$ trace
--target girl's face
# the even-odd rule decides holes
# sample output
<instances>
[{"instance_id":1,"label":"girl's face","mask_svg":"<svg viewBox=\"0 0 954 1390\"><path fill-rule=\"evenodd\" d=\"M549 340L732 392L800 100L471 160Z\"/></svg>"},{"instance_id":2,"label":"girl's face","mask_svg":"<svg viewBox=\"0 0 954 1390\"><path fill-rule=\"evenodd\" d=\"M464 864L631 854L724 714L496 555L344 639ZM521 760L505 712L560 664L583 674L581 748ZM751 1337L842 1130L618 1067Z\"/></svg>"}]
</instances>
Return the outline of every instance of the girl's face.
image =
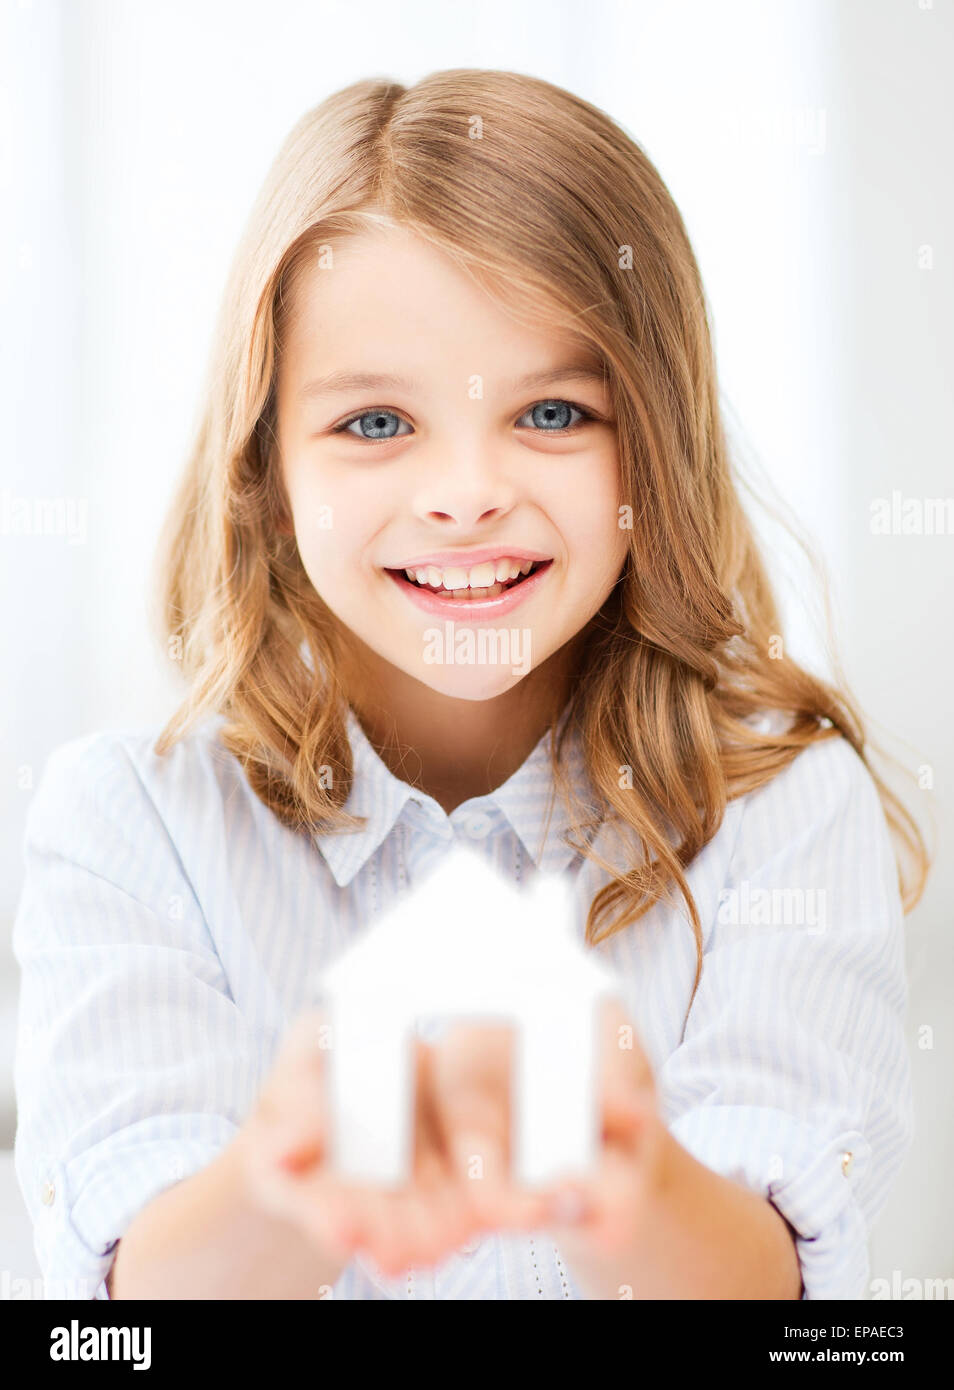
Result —
<instances>
[{"instance_id":1,"label":"girl's face","mask_svg":"<svg viewBox=\"0 0 954 1390\"><path fill-rule=\"evenodd\" d=\"M628 545L619 523L619 471L610 397L595 358L571 338L520 326L439 250L402 228L347 239L334 247L333 268L314 264L300 284L279 370L277 401L279 453L300 557L314 588L356 642L402 672L446 696L481 701L503 694L572 639L600 608L620 576Z\"/></svg>"}]
</instances>

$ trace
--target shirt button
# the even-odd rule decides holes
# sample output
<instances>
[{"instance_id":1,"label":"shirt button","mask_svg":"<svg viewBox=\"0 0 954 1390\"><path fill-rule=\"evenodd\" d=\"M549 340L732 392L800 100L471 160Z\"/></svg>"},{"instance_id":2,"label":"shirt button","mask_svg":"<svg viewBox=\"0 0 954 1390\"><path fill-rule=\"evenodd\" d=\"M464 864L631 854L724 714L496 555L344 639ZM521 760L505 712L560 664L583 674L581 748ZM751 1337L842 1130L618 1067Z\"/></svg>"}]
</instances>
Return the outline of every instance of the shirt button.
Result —
<instances>
[{"instance_id":1,"label":"shirt button","mask_svg":"<svg viewBox=\"0 0 954 1390\"><path fill-rule=\"evenodd\" d=\"M464 822L464 830L471 839L484 839L491 829L492 823L491 817L480 811L469 816Z\"/></svg>"},{"instance_id":2,"label":"shirt button","mask_svg":"<svg viewBox=\"0 0 954 1390\"><path fill-rule=\"evenodd\" d=\"M465 1243L460 1247L460 1251L466 1255L472 1255L480 1248L481 1242L480 1238L475 1237Z\"/></svg>"},{"instance_id":3,"label":"shirt button","mask_svg":"<svg viewBox=\"0 0 954 1390\"><path fill-rule=\"evenodd\" d=\"M841 1154L841 1166L842 1172L845 1177L849 1177L853 1168L854 1156L853 1151L846 1151Z\"/></svg>"},{"instance_id":4,"label":"shirt button","mask_svg":"<svg viewBox=\"0 0 954 1390\"><path fill-rule=\"evenodd\" d=\"M44 1205L48 1206L53 1204L55 1197L55 1186L52 1180L45 1180L41 1189L41 1200Z\"/></svg>"}]
</instances>

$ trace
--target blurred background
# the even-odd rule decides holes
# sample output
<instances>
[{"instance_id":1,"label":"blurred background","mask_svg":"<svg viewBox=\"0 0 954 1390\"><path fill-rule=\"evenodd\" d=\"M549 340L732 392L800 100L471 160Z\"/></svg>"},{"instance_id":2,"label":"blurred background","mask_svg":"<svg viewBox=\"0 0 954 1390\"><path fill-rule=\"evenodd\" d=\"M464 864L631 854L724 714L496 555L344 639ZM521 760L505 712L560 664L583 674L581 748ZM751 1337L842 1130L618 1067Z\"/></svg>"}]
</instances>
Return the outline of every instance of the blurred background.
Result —
<instances>
[{"instance_id":1,"label":"blurred background","mask_svg":"<svg viewBox=\"0 0 954 1390\"><path fill-rule=\"evenodd\" d=\"M174 669L150 633L146 591L156 534L191 437L213 320L233 249L258 187L291 124L326 95L362 77L385 76L410 84L434 69L465 66L523 71L560 84L608 111L651 155L683 212L707 288L728 422L747 477L800 520L828 568L837 651L875 736L903 761L939 857L926 897L907 921L910 1041L919 1135L872 1240L872 1278L946 1279L954 1275L951 1060L954 986L952 833L954 524L951 381L954 377L954 93L954 18L951 0L491 0L470 7L401 0L0 0L0 407L0 573L7 652L0 710L0 1269L34 1275L29 1233L8 1159L16 1127L11 1078L18 979L8 940L20 887L23 814L50 749L91 729L162 726L180 698ZM830 672L822 607L803 559L771 520L752 510L773 557L786 611L786 648L824 673ZM911 500L946 499L940 534L879 532L874 518Z\"/></svg>"}]
</instances>

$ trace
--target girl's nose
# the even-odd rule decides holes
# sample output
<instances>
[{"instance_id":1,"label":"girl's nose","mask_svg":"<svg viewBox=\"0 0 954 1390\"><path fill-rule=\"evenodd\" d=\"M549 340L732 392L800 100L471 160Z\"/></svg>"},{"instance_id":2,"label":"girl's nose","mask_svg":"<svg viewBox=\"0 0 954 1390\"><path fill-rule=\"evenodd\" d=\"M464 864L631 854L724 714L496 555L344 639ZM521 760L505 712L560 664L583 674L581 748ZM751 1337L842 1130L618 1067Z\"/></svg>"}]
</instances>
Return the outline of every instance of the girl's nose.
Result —
<instances>
[{"instance_id":1,"label":"girl's nose","mask_svg":"<svg viewBox=\"0 0 954 1390\"><path fill-rule=\"evenodd\" d=\"M509 512L517 500L517 487L492 458L476 453L466 455L457 453L450 462L438 463L417 484L414 505L416 514L426 520L452 522L463 528L468 528Z\"/></svg>"}]
</instances>

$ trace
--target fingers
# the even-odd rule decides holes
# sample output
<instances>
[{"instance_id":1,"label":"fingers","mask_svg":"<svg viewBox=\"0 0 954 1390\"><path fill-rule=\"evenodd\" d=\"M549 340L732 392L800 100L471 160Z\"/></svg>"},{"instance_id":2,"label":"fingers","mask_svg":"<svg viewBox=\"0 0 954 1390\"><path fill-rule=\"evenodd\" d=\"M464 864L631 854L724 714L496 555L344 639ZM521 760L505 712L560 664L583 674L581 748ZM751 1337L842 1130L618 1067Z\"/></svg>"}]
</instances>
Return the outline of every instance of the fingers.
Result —
<instances>
[{"instance_id":1,"label":"fingers","mask_svg":"<svg viewBox=\"0 0 954 1390\"><path fill-rule=\"evenodd\" d=\"M546 1205L543 1195L520 1188L512 1180L511 1106L514 1035L510 1025L487 1025L478 1027L462 1026L453 1030L435 1049L429 1077L435 1120L447 1160L465 1190L466 1198L482 1230L500 1227L531 1228L542 1220Z\"/></svg>"},{"instance_id":2,"label":"fingers","mask_svg":"<svg viewBox=\"0 0 954 1390\"><path fill-rule=\"evenodd\" d=\"M631 1156L616 1145L603 1150L597 1172L561 1185L553 1200L546 1225L556 1242L569 1253L584 1242L588 1252L609 1256L631 1248L644 1219L649 1204L651 1179L649 1169L633 1162Z\"/></svg>"},{"instance_id":3,"label":"fingers","mask_svg":"<svg viewBox=\"0 0 954 1390\"><path fill-rule=\"evenodd\" d=\"M253 1113L240 1136L243 1162L257 1201L273 1215L307 1232L326 1252L343 1258L350 1252L357 1191L339 1181L325 1168L330 1134L325 1072L326 1055L330 1034L326 1018L318 1011L310 1010L296 1017L284 1036L278 1056Z\"/></svg>"},{"instance_id":4,"label":"fingers","mask_svg":"<svg viewBox=\"0 0 954 1390\"><path fill-rule=\"evenodd\" d=\"M463 1243L471 1232L473 1223L457 1185L449 1179L436 1155L431 1155L420 1164L412 1186L392 1192L369 1188L362 1191L355 1246L370 1255L385 1274L394 1274L412 1266L430 1266L444 1259Z\"/></svg>"},{"instance_id":5,"label":"fingers","mask_svg":"<svg viewBox=\"0 0 954 1390\"><path fill-rule=\"evenodd\" d=\"M599 1022L602 1132L604 1143L633 1147L638 1144L642 1129L656 1113L656 1094L653 1073L634 1028L617 998L603 1000Z\"/></svg>"},{"instance_id":6,"label":"fingers","mask_svg":"<svg viewBox=\"0 0 954 1390\"><path fill-rule=\"evenodd\" d=\"M479 1222L479 1217L462 1186L447 1146L442 1128L435 1086L433 1049L422 1043L419 1047L419 1063L417 1076L414 1172L415 1181L428 1195L447 1250L455 1249L472 1235Z\"/></svg>"},{"instance_id":7,"label":"fingers","mask_svg":"<svg viewBox=\"0 0 954 1390\"><path fill-rule=\"evenodd\" d=\"M589 1249L611 1255L629 1247L652 1200L652 1188L658 1178L661 1147L665 1129L659 1115L653 1073L633 1027L616 998L604 1001L600 1016L600 1109L602 1134L598 1161L593 1171L556 1185L552 1191L546 1224L558 1241L563 1240L571 1250L579 1238L584 1236Z\"/></svg>"},{"instance_id":8,"label":"fingers","mask_svg":"<svg viewBox=\"0 0 954 1390\"><path fill-rule=\"evenodd\" d=\"M433 1265L452 1253L474 1232L477 1218L453 1169L442 1141L435 1104L432 1049L419 1040L415 1045L415 1112L412 1181L397 1191L375 1187L362 1187L356 1213L354 1235L355 1247L370 1256L384 1274L395 1274L408 1267Z\"/></svg>"},{"instance_id":9,"label":"fingers","mask_svg":"<svg viewBox=\"0 0 954 1390\"><path fill-rule=\"evenodd\" d=\"M271 1160L293 1172L299 1172L324 1160L327 1149L329 1120L325 1079L325 1060L327 1023L321 1014L310 1011L296 1019L283 1042L279 1059L260 1098L256 1116L257 1127L262 1131L261 1147Z\"/></svg>"},{"instance_id":10,"label":"fingers","mask_svg":"<svg viewBox=\"0 0 954 1390\"><path fill-rule=\"evenodd\" d=\"M280 1148L259 1144L250 1149L246 1162L254 1187L257 1202L275 1217L303 1231L325 1252L341 1259L347 1258L353 1248L356 1217L360 1211L360 1194L358 1190L340 1182L318 1163L305 1166L283 1162Z\"/></svg>"},{"instance_id":11,"label":"fingers","mask_svg":"<svg viewBox=\"0 0 954 1390\"><path fill-rule=\"evenodd\" d=\"M501 1188L509 1171L512 1033L510 1027L494 1025L480 1028L462 1027L454 1028L434 1051L429 1076L433 1120L448 1161L460 1180L466 1184L476 1205L481 1206L488 1190Z\"/></svg>"},{"instance_id":12,"label":"fingers","mask_svg":"<svg viewBox=\"0 0 954 1390\"><path fill-rule=\"evenodd\" d=\"M607 1000L600 1014L602 1148L597 1170L573 1183L531 1191L513 1182L511 1111L514 1034L511 1025L457 1026L436 1046L417 1042L413 1164L411 1181L397 1191L346 1182L326 1165L329 1122L324 1074L327 1022L317 1010L297 1018L283 1045L283 1062L264 1097L259 1186L274 1211L306 1228L324 1248L343 1257L361 1249L386 1273L438 1263L477 1232L500 1229L556 1229L564 1219L576 1229L586 1226L595 1242L610 1249L621 1230L630 1230L640 1204L638 1153L652 1132L656 1096L651 1069L621 1005Z\"/></svg>"}]
</instances>

